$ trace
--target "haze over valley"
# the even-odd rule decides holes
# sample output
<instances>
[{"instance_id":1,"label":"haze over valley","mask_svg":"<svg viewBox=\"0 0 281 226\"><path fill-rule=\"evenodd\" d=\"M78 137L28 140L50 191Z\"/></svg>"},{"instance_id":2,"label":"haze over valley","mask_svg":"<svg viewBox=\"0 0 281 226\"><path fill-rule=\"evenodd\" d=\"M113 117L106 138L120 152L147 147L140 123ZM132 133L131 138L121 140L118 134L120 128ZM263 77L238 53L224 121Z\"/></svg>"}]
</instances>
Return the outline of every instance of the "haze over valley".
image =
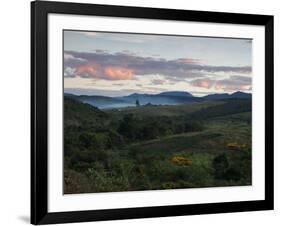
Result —
<instances>
[{"instance_id":1,"label":"haze over valley","mask_svg":"<svg viewBox=\"0 0 281 226\"><path fill-rule=\"evenodd\" d=\"M172 91L168 92L162 92L158 94L144 94L134 93L130 95L125 96L113 97L93 95L77 95L66 93L64 95L69 97L102 109L119 108L131 107L136 106L137 101L139 106L146 105L171 105L188 104L204 102L212 100L238 99L247 99L251 98L251 94L237 91L231 94L226 93L218 94L211 94L201 97L197 97L188 92L180 91Z\"/></svg>"}]
</instances>

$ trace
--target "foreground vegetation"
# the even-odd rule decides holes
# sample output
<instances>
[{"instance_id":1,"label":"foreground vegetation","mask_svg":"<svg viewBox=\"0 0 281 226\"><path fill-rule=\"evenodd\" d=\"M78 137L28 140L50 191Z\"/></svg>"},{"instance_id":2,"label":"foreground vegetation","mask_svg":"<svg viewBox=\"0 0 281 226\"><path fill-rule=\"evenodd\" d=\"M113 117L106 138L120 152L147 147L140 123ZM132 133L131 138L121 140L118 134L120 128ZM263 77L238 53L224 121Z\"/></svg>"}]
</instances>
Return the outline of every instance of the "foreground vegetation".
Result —
<instances>
[{"instance_id":1,"label":"foreground vegetation","mask_svg":"<svg viewBox=\"0 0 281 226\"><path fill-rule=\"evenodd\" d=\"M102 111L92 106L78 102L65 96L64 105L64 189L65 194L80 193L125 191L206 187L223 186L251 185L251 99L236 99L221 101L205 102L189 105L157 106L152 105Z\"/></svg>"}]
</instances>

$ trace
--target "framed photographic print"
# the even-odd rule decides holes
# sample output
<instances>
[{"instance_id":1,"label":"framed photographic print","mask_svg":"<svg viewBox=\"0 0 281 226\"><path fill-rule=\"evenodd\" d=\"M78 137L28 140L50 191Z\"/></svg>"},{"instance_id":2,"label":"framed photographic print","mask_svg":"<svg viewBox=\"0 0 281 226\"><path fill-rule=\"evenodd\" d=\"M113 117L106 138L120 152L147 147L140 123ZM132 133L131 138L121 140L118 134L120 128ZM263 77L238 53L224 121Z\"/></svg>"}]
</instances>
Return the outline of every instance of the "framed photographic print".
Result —
<instances>
[{"instance_id":1,"label":"framed photographic print","mask_svg":"<svg viewBox=\"0 0 281 226\"><path fill-rule=\"evenodd\" d=\"M31 224L44 224L138 218L264 210L273 210L273 16L117 6L36 1L31 3L31 185Z\"/></svg>"}]
</instances>

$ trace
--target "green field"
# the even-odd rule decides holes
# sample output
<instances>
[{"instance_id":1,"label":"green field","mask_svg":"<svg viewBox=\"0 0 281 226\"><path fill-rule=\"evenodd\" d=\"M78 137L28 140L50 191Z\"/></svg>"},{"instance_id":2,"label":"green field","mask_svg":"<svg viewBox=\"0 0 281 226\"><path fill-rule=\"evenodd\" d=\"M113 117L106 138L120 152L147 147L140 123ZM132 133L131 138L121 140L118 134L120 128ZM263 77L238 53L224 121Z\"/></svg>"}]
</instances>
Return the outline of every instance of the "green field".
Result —
<instances>
[{"instance_id":1,"label":"green field","mask_svg":"<svg viewBox=\"0 0 281 226\"><path fill-rule=\"evenodd\" d=\"M237 99L221 101L214 101L183 105L141 106L102 111L96 108L65 97L64 108L64 193L68 194L75 193L104 192L185 188L198 188L203 187L251 185L251 99Z\"/></svg>"}]
</instances>

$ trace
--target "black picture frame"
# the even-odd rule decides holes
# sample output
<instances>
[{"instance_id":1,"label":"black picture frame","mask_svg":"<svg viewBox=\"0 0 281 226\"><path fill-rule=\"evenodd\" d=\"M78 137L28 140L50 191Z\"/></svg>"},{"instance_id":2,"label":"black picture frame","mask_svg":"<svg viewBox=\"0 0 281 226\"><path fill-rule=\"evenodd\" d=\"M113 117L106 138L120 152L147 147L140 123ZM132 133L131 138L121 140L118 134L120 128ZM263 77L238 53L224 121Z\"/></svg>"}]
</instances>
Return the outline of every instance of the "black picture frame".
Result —
<instances>
[{"instance_id":1,"label":"black picture frame","mask_svg":"<svg viewBox=\"0 0 281 226\"><path fill-rule=\"evenodd\" d=\"M158 217L185 215L249 211L266 210L272 210L274 207L273 136L273 102L273 89L274 85L273 78L273 16L230 13L165 9L103 5L72 3L52 2L36 1L31 3L31 224L44 224L78 222L123 219ZM48 24L48 13L64 14L106 16L129 18L140 18L185 21L193 21L232 24L263 25L265 29L265 130L265 200L234 202L212 203L149 207L116 209L80 211L48 213L48 204L48 138L48 59L47 55L48 51L48 36L47 32Z\"/></svg>"}]
</instances>

